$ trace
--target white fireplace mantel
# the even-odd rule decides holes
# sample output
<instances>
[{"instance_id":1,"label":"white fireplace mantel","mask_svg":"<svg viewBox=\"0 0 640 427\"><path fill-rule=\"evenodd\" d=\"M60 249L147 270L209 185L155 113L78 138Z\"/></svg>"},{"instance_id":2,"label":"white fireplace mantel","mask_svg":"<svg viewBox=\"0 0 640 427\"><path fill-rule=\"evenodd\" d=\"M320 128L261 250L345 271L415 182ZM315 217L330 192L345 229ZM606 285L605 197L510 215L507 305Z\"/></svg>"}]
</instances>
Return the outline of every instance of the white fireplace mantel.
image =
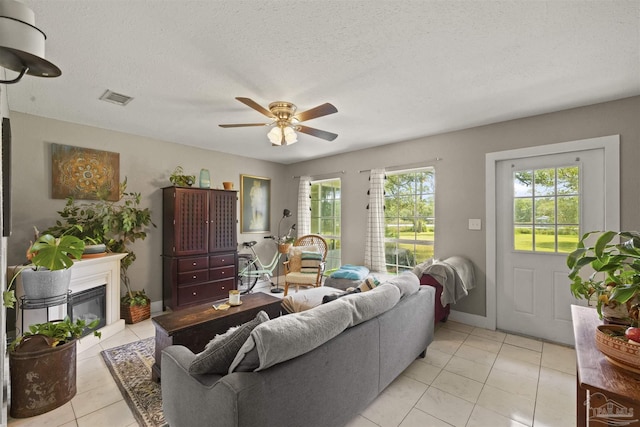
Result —
<instances>
[{"instance_id":1,"label":"white fireplace mantel","mask_svg":"<svg viewBox=\"0 0 640 427\"><path fill-rule=\"evenodd\" d=\"M73 294L106 284L106 326L100 329L103 340L125 329L125 322L120 317L120 261L127 254L108 254L101 257L83 259L75 262L71 269L71 280L69 288ZM46 321L46 313L44 308L40 310L25 310L24 321L26 325ZM49 319L63 319L68 311L65 304L48 308ZM78 344L76 351L80 352L101 341L91 334L82 338ZM16 284L16 294L18 298L24 294L19 279ZM16 310L18 327L22 328L22 315L20 310Z\"/></svg>"}]
</instances>

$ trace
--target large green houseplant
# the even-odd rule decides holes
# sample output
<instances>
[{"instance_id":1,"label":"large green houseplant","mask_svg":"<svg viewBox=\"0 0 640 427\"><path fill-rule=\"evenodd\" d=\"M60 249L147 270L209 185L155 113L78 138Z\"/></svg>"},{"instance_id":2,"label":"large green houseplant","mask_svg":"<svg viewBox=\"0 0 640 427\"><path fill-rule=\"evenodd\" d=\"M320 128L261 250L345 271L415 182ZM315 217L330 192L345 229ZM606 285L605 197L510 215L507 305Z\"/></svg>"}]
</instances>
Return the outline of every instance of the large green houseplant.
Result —
<instances>
[{"instance_id":1,"label":"large green houseplant","mask_svg":"<svg viewBox=\"0 0 640 427\"><path fill-rule=\"evenodd\" d=\"M27 298L43 298L64 294L68 288L70 280L70 268L74 263L73 258L80 259L84 249L84 242L76 237L66 234L56 237L48 233L40 235L35 228L35 242L31 244L27 251L27 257L30 263L22 266L14 273L7 288L3 293L3 302L6 307L13 308L16 301L13 285L18 276L22 275L24 291Z\"/></svg>"},{"instance_id":2,"label":"large green houseplant","mask_svg":"<svg viewBox=\"0 0 640 427\"><path fill-rule=\"evenodd\" d=\"M595 300L599 315L614 321L621 321L633 324L638 324L638 293L640 293L640 233L633 231L597 231L584 234L577 245L577 249L568 255L567 264L570 269L571 291L575 297L586 299L590 301ZM592 241L595 237L595 244L587 245L586 241ZM618 243L619 237L623 240Z\"/></svg>"},{"instance_id":3,"label":"large green houseplant","mask_svg":"<svg viewBox=\"0 0 640 427\"><path fill-rule=\"evenodd\" d=\"M80 203L72 198L68 198L64 209L58 213L62 219L57 221L55 225L46 231L56 236L64 233L71 234L88 242L105 244L109 252L128 254L121 261L121 281L126 290L121 301L124 306L147 306L150 301L143 290L132 290L128 270L137 258L130 245L138 239L145 240L149 226L156 227L151 218L151 212L149 208L140 208L141 192L127 192L127 179L120 184L120 197L117 202L109 201L104 197L100 197L96 202L86 202Z\"/></svg>"}]
</instances>

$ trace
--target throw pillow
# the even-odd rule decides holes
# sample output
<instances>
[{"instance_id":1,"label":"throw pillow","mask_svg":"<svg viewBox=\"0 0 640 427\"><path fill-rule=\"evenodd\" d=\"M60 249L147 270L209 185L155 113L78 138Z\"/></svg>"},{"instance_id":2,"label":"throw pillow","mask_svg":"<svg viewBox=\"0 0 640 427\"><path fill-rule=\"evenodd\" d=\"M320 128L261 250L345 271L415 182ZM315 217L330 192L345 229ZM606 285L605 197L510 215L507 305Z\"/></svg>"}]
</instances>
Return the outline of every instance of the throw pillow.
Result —
<instances>
[{"instance_id":1,"label":"throw pillow","mask_svg":"<svg viewBox=\"0 0 640 427\"><path fill-rule=\"evenodd\" d=\"M289 250L288 256L289 264L289 272L300 272L301 266L301 256L302 252L307 251L311 251L318 252L319 249L314 245L308 246L291 246Z\"/></svg>"},{"instance_id":2,"label":"throw pillow","mask_svg":"<svg viewBox=\"0 0 640 427\"><path fill-rule=\"evenodd\" d=\"M330 302L347 295L360 292L362 291L358 288L353 288L350 290L348 290L341 294L337 293L326 295L324 296L322 300L322 304L324 304Z\"/></svg>"},{"instance_id":3,"label":"throw pillow","mask_svg":"<svg viewBox=\"0 0 640 427\"><path fill-rule=\"evenodd\" d=\"M189 367L189 374L226 374L237 353L249 336L251 332L255 327L269 319L268 315L264 311L260 311L254 319L235 328L231 328L224 334L215 336L206 346L204 351L197 354Z\"/></svg>"},{"instance_id":4,"label":"throw pillow","mask_svg":"<svg viewBox=\"0 0 640 427\"><path fill-rule=\"evenodd\" d=\"M321 264L322 260L322 254L318 252L308 252L306 251L301 253L301 263L300 272L307 274L317 274Z\"/></svg>"},{"instance_id":5,"label":"throw pillow","mask_svg":"<svg viewBox=\"0 0 640 427\"><path fill-rule=\"evenodd\" d=\"M374 288L380 285L380 283L376 278L372 276L373 277L369 277L362 282L357 288L361 290L359 291L365 292Z\"/></svg>"}]
</instances>

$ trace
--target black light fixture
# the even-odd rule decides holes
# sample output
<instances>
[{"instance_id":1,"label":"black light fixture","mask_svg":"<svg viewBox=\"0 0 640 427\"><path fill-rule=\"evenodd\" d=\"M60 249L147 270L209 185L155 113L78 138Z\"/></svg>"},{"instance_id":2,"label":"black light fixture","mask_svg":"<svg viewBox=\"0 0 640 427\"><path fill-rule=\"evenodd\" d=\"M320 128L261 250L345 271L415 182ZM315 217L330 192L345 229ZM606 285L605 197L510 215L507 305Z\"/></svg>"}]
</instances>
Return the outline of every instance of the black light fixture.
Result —
<instances>
[{"instance_id":1,"label":"black light fixture","mask_svg":"<svg viewBox=\"0 0 640 427\"><path fill-rule=\"evenodd\" d=\"M19 73L18 77L12 80L0 80L2 84L18 83L25 74L40 77L57 77L61 75L61 70L56 66L44 58L46 34L35 26L34 12L21 2L13 0L1 0L0 5L0 66Z\"/></svg>"},{"instance_id":2,"label":"black light fixture","mask_svg":"<svg viewBox=\"0 0 640 427\"><path fill-rule=\"evenodd\" d=\"M283 215L278 225L278 238L280 238L280 226L282 222L285 218L291 217L292 215L291 211L289 209L285 208L283 211Z\"/></svg>"},{"instance_id":3,"label":"black light fixture","mask_svg":"<svg viewBox=\"0 0 640 427\"><path fill-rule=\"evenodd\" d=\"M292 214L290 210L286 208L283 211L283 215L279 222L278 227L277 243L281 243L282 236L280 234L280 228L281 224L284 219L292 216ZM272 293L282 293L283 289L279 287L279 273L276 277L276 287L272 289L271 290Z\"/></svg>"}]
</instances>

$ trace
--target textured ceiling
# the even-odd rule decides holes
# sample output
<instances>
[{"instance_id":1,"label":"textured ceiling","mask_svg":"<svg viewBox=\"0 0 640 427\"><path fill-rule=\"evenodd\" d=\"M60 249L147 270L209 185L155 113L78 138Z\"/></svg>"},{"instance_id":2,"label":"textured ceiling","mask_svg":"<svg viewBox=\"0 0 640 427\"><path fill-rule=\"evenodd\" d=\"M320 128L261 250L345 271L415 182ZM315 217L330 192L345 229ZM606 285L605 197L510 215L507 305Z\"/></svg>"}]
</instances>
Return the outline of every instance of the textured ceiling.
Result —
<instances>
[{"instance_id":1,"label":"textured ceiling","mask_svg":"<svg viewBox=\"0 0 640 427\"><path fill-rule=\"evenodd\" d=\"M62 69L62 77L52 79L25 77L22 82L8 87L10 110L139 135L177 143L283 163L289 163L491 123L632 96L640 94L640 1L408 1L302 0L239 1L115 0L24 0L36 14L36 25L47 34L46 57ZM272 148L266 137L269 128L256 127L221 129L219 123L263 122L266 117L235 100L236 96L249 97L265 107L274 100L295 102L300 112L330 101L340 112L304 123L309 126L340 134L332 143L302 133L296 145ZM136 98L124 108L97 100L107 88Z\"/></svg>"}]
</instances>

